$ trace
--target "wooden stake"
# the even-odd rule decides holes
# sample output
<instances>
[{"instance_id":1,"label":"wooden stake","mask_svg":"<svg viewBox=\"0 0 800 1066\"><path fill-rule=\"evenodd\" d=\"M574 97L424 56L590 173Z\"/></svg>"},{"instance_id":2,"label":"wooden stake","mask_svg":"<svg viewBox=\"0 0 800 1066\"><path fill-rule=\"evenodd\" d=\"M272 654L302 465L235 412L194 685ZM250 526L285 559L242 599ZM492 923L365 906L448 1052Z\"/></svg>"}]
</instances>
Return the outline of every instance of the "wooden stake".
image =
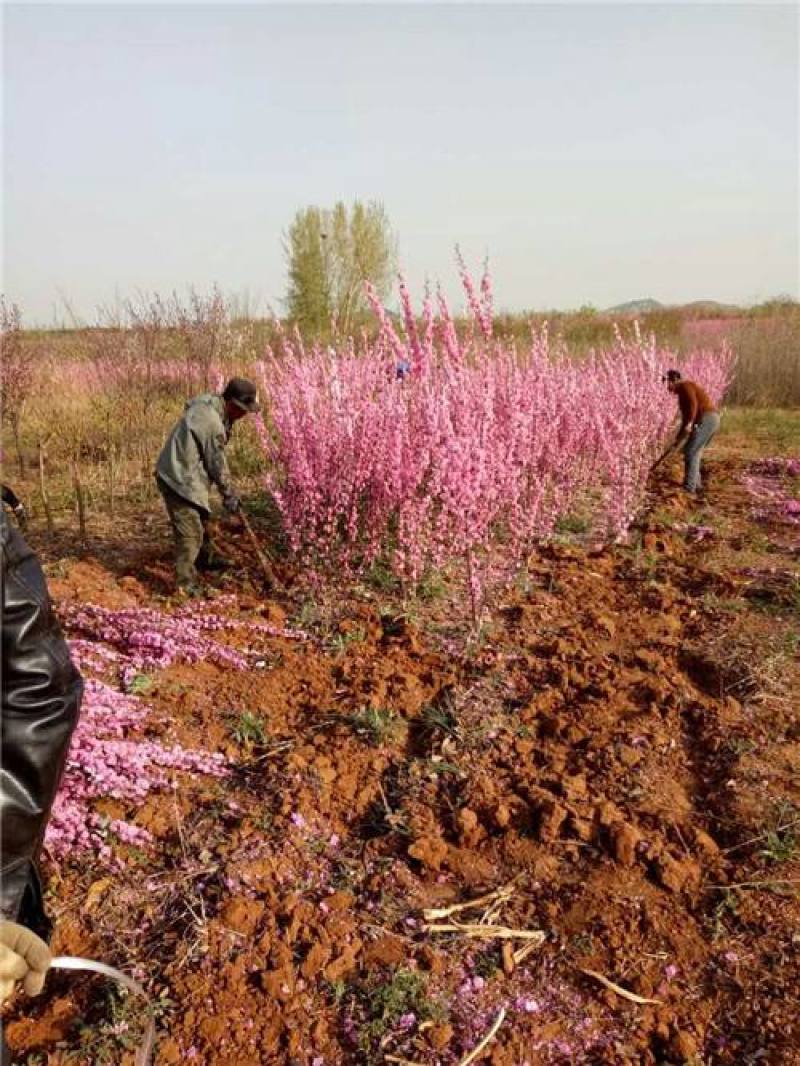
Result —
<instances>
[{"instance_id":1,"label":"wooden stake","mask_svg":"<svg viewBox=\"0 0 800 1066\"><path fill-rule=\"evenodd\" d=\"M38 445L39 483L41 499L46 518L48 533L51 534L54 532L54 523L47 490L46 485L45 460L46 460L46 445L45 441L40 439Z\"/></svg>"}]
</instances>

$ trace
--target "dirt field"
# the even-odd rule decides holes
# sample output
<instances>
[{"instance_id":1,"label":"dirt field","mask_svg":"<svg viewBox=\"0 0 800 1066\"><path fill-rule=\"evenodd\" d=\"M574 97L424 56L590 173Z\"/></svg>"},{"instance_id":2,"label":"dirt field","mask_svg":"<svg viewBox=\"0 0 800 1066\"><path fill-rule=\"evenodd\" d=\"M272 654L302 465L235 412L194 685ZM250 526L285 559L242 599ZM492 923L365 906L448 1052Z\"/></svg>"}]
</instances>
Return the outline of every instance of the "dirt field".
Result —
<instances>
[{"instance_id":1,"label":"dirt field","mask_svg":"<svg viewBox=\"0 0 800 1066\"><path fill-rule=\"evenodd\" d=\"M181 779L174 793L154 795L136 812L107 801L105 813L128 816L156 836L153 848L118 847L125 866L113 869L85 857L51 874L49 896L58 952L95 957L140 973L156 999L158 1064L458 1064L504 1016L481 1061L498 1066L550 1063L798 1064L800 1051L800 524L761 508L742 481L758 456L800 455L800 416L734 416L709 455L710 481L705 502L689 503L666 470L654 486L648 515L626 546L595 550L564 540L530 559L529 574L495 604L479 640L468 640L468 614L437 587L406 609L375 581L314 598L287 572L288 594L264 602L254 588L223 608L233 614L290 622L312 634L306 643L263 638L257 671L226 671L210 663L173 667L154 676L147 734L222 753L232 761L227 779ZM31 1012L12 1011L6 1032L22 1063L130 1063L141 1026L142 1008L95 977L54 974ZM31 538L46 560L55 599L171 607L166 523L156 511L139 523L123 515L80 553L67 535ZM490 925L544 933L543 941L429 929L422 910L461 903L508 885L505 896L441 918L437 924ZM631 1002L585 971L593 971L649 1002ZM782 484L797 499L800 482L787 474Z\"/></svg>"}]
</instances>

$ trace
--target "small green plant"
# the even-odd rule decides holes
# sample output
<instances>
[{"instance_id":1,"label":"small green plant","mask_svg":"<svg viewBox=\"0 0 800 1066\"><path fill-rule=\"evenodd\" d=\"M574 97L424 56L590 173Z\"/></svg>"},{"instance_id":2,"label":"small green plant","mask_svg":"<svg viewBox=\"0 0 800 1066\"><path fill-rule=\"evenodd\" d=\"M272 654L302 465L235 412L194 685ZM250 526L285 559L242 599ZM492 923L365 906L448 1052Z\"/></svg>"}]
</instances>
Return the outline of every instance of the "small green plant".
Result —
<instances>
[{"instance_id":1,"label":"small green plant","mask_svg":"<svg viewBox=\"0 0 800 1066\"><path fill-rule=\"evenodd\" d=\"M794 831L772 831L767 834L764 846L759 853L771 863L779 863L792 860L796 855L800 842Z\"/></svg>"},{"instance_id":2,"label":"small green plant","mask_svg":"<svg viewBox=\"0 0 800 1066\"><path fill-rule=\"evenodd\" d=\"M366 631L362 626L356 626L344 632L339 632L331 636L327 643L330 650L337 655L342 654L351 644L356 643L365 642L367 634Z\"/></svg>"},{"instance_id":3,"label":"small green plant","mask_svg":"<svg viewBox=\"0 0 800 1066\"><path fill-rule=\"evenodd\" d=\"M383 708L364 707L354 713L350 717L350 722L356 734L365 739L373 746L380 746L396 738L399 732L400 724L396 715L391 709Z\"/></svg>"},{"instance_id":4,"label":"small green plant","mask_svg":"<svg viewBox=\"0 0 800 1066\"><path fill-rule=\"evenodd\" d=\"M248 711L241 713L231 729L231 736L238 744L249 746L265 746L269 738L268 730L263 720L258 716Z\"/></svg>"},{"instance_id":5,"label":"small green plant","mask_svg":"<svg viewBox=\"0 0 800 1066\"><path fill-rule=\"evenodd\" d=\"M592 525L587 517L573 514L562 516L557 521L555 529L557 534L568 535L579 535L587 533Z\"/></svg>"},{"instance_id":6,"label":"small green plant","mask_svg":"<svg viewBox=\"0 0 800 1066\"><path fill-rule=\"evenodd\" d=\"M757 744L749 738L743 737L732 737L727 740L725 745L732 754L739 757L749 754L757 748Z\"/></svg>"},{"instance_id":7,"label":"small green plant","mask_svg":"<svg viewBox=\"0 0 800 1066\"><path fill-rule=\"evenodd\" d=\"M764 835L764 844L758 853L770 863L780 863L793 860L800 851L800 810L789 803L784 802L777 805L771 819L772 824Z\"/></svg>"},{"instance_id":8,"label":"small green plant","mask_svg":"<svg viewBox=\"0 0 800 1066\"><path fill-rule=\"evenodd\" d=\"M442 1018L442 1010L428 999L425 977L418 972L400 968L392 974L390 980L380 983L369 983L360 987L356 994L366 1016L359 1035L360 1050L369 1056L378 1049L382 1038L406 1015L414 1015L416 1023Z\"/></svg>"},{"instance_id":9,"label":"small green plant","mask_svg":"<svg viewBox=\"0 0 800 1066\"><path fill-rule=\"evenodd\" d=\"M274 817L271 811L263 811L253 818L253 823L260 831L267 833L271 831L274 821Z\"/></svg>"},{"instance_id":10,"label":"small green plant","mask_svg":"<svg viewBox=\"0 0 800 1066\"><path fill-rule=\"evenodd\" d=\"M157 1020L170 1012L175 1005L165 992L148 1007L143 1007L140 1000L124 991L111 988L106 993L107 1016L93 1024L83 1023L79 1027L80 1046L73 1052L67 1052L67 1062L74 1056L74 1062L91 1062L93 1066L115 1066L122 1060L124 1051L133 1052L140 1046L145 1016L150 1014Z\"/></svg>"},{"instance_id":11,"label":"small green plant","mask_svg":"<svg viewBox=\"0 0 800 1066\"><path fill-rule=\"evenodd\" d=\"M458 722L450 705L440 703L427 705L422 712L421 721L423 732L432 733L439 731L451 736L455 736Z\"/></svg>"},{"instance_id":12,"label":"small green plant","mask_svg":"<svg viewBox=\"0 0 800 1066\"><path fill-rule=\"evenodd\" d=\"M734 917L738 914L739 898L736 892L730 889L725 889L714 908L711 921L711 936L714 943L728 935L725 919L729 917Z\"/></svg>"},{"instance_id":13,"label":"small green plant","mask_svg":"<svg viewBox=\"0 0 800 1066\"><path fill-rule=\"evenodd\" d=\"M703 596L704 605L709 609L732 614L744 613L747 609L745 602L740 599L722 597L715 593L709 592Z\"/></svg>"},{"instance_id":14,"label":"small green plant","mask_svg":"<svg viewBox=\"0 0 800 1066\"><path fill-rule=\"evenodd\" d=\"M502 961L500 951L497 946L491 946L478 953L474 959L474 970L475 974L485 979L491 979L496 973L502 969Z\"/></svg>"},{"instance_id":15,"label":"small green plant","mask_svg":"<svg viewBox=\"0 0 800 1066\"><path fill-rule=\"evenodd\" d=\"M365 580L368 585L381 592L388 593L397 591L400 586L400 582L387 563L382 559L378 559L372 565L365 575Z\"/></svg>"},{"instance_id":16,"label":"small green plant","mask_svg":"<svg viewBox=\"0 0 800 1066\"><path fill-rule=\"evenodd\" d=\"M442 575L439 571L428 571L416 586L416 595L419 600L424 603L430 603L443 598L447 591L447 585Z\"/></svg>"},{"instance_id":17,"label":"small green plant","mask_svg":"<svg viewBox=\"0 0 800 1066\"><path fill-rule=\"evenodd\" d=\"M127 691L133 695L146 695L152 690L154 682L152 677L143 673L137 673L127 685Z\"/></svg>"},{"instance_id":18,"label":"small green plant","mask_svg":"<svg viewBox=\"0 0 800 1066\"><path fill-rule=\"evenodd\" d=\"M303 630L312 630L323 625L325 618L323 609L319 603L313 599L309 599L303 601L296 613L292 616L291 621L293 627Z\"/></svg>"},{"instance_id":19,"label":"small green plant","mask_svg":"<svg viewBox=\"0 0 800 1066\"><path fill-rule=\"evenodd\" d=\"M342 1001L347 991L347 985L344 980L339 979L327 983L334 1004L338 1006Z\"/></svg>"}]
</instances>

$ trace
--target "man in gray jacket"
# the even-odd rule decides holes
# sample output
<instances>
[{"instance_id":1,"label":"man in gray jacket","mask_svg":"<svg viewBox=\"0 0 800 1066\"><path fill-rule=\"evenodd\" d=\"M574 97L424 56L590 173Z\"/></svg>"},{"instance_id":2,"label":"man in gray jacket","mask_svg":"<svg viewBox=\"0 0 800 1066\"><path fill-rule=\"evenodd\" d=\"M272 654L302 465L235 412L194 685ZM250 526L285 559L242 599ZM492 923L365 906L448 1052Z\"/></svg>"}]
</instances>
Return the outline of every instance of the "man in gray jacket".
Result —
<instances>
[{"instance_id":1,"label":"man in gray jacket","mask_svg":"<svg viewBox=\"0 0 800 1066\"><path fill-rule=\"evenodd\" d=\"M172 526L175 543L176 573L178 587L188 595L199 595L197 570L218 569L208 530L210 512L209 491L212 483L219 489L225 509L232 514L240 510L240 501L233 488L224 449L229 440L234 422L248 413L257 413L260 409L255 385L243 378L232 378L221 395L204 394L187 403L182 417L170 433L157 462L156 477Z\"/></svg>"}]
</instances>

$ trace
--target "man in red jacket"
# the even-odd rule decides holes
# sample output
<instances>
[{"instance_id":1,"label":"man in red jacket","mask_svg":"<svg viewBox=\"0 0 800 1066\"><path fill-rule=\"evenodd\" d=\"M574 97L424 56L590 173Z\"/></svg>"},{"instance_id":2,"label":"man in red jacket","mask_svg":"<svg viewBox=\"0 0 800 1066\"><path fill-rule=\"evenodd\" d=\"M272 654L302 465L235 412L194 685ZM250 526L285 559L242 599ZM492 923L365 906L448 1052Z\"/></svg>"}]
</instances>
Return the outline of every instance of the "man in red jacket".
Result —
<instances>
[{"instance_id":1,"label":"man in red jacket","mask_svg":"<svg viewBox=\"0 0 800 1066\"><path fill-rule=\"evenodd\" d=\"M720 427L720 416L706 391L697 383L683 379L679 371L672 368L665 376L669 391L677 396L681 417L681 424L675 441L669 450L683 446L684 458L684 490L695 494L701 486L701 462L703 451Z\"/></svg>"}]
</instances>

